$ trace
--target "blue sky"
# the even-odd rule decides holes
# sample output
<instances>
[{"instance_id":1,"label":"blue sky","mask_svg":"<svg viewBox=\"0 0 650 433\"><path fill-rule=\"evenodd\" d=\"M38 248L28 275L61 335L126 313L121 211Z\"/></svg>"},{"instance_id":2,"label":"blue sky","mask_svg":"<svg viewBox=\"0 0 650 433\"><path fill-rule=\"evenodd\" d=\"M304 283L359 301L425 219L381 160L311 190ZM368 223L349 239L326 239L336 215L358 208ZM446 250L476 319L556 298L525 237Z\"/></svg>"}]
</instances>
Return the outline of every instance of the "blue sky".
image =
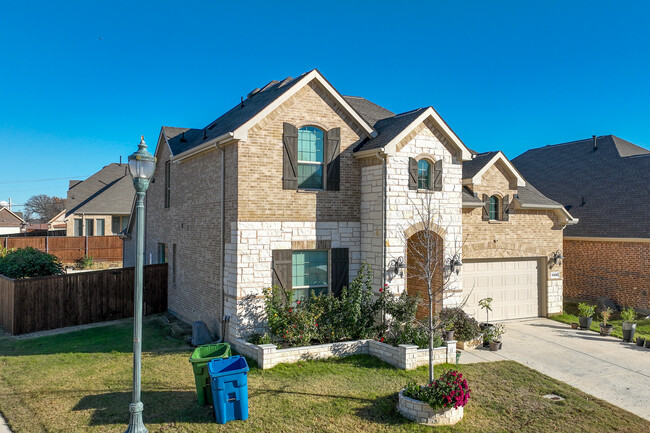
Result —
<instances>
[{"instance_id":1,"label":"blue sky","mask_svg":"<svg viewBox=\"0 0 650 433\"><path fill-rule=\"evenodd\" d=\"M650 31L648 2L550 1L538 2L506 1L408 2L351 0L322 2L167 2L80 2L11 2L2 5L0 27L0 201L11 197L19 205L33 194L66 195L68 178L83 178L135 151L142 133L153 148L161 125L203 127L234 105L253 88L316 68L343 94L363 96L397 113L432 104L466 144L479 151L502 149L511 159L529 148L610 133L650 149Z\"/></svg>"}]
</instances>

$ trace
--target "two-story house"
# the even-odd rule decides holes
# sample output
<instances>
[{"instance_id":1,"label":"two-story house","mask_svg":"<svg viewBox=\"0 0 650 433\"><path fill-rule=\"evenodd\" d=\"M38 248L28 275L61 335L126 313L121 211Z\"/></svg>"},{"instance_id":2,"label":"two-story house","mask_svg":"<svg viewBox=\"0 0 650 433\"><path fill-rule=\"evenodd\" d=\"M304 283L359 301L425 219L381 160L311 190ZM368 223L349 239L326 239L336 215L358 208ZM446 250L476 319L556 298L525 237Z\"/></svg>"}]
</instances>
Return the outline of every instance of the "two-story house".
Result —
<instances>
[{"instance_id":1,"label":"two-story house","mask_svg":"<svg viewBox=\"0 0 650 433\"><path fill-rule=\"evenodd\" d=\"M502 154L474 155L431 106L397 115L361 97L342 96L316 69L295 78L272 82L253 92L216 120L202 129L162 127L156 147L157 168L147 194L145 256L169 262L169 309L186 321L203 320L214 331L231 341L238 335L252 332L262 317L262 288L277 284L293 289L298 299L330 291L337 294L353 277L364 262L372 266L377 291L387 283L393 293L422 291L414 281L409 282L409 248L414 248L424 226L418 209L430 198L436 210L433 229L444 252L442 272L448 272L452 259L465 265L448 274L449 294L442 302L446 306L459 305L468 297L465 307L474 314L476 296L495 293L495 314L498 319L545 315L561 311L562 281L559 266L552 267L552 255L562 247L562 227L574 221L564 209L529 186ZM132 255L125 251L125 262L132 261ZM134 242L126 242L125 249L131 251Z\"/></svg>"}]
</instances>

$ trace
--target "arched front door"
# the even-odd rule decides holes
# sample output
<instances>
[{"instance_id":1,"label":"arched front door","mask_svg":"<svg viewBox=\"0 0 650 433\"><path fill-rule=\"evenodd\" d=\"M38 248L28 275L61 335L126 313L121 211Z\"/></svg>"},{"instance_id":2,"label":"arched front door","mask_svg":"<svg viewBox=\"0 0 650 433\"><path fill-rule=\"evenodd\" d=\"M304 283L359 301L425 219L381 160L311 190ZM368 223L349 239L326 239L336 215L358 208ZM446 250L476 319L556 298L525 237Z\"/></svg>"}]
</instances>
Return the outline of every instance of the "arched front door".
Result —
<instances>
[{"instance_id":1,"label":"arched front door","mask_svg":"<svg viewBox=\"0 0 650 433\"><path fill-rule=\"evenodd\" d=\"M421 230L412 235L407 241L407 257L406 261L407 269L407 292L412 295L416 295L420 297L421 301L418 307L417 314L418 319L423 320L427 318L429 313L429 298L427 286L427 282L428 278L426 269L429 268L429 274L432 278L432 287L434 294L437 290L438 294L434 302L434 313L439 312L442 307L442 298L440 289L444 283L443 278L444 255L443 246L443 240L436 232Z\"/></svg>"}]
</instances>

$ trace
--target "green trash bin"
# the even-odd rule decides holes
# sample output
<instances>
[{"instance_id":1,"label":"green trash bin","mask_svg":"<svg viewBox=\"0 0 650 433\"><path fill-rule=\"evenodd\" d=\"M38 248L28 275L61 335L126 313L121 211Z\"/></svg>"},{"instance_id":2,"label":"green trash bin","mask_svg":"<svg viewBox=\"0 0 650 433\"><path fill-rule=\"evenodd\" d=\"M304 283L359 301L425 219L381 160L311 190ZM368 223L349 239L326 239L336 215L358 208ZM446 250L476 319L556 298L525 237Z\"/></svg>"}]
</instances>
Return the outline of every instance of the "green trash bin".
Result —
<instances>
[{"instance_id":1,"label":"green trash bin","mask_svg":"<svg viewBox=\"0 0 650 433\"><path fill-rule=\"evenodd\" d=\"M229 343L219 343L217 344L210 344L198 346L190 356L189 361L192 365L194 373L197 395L199 403L203 406L213 404L212 394L210 385L211 381L207 365L212 360L218 358L227 358L231 356L231 349Z\"/></svg>"}]
</instances>

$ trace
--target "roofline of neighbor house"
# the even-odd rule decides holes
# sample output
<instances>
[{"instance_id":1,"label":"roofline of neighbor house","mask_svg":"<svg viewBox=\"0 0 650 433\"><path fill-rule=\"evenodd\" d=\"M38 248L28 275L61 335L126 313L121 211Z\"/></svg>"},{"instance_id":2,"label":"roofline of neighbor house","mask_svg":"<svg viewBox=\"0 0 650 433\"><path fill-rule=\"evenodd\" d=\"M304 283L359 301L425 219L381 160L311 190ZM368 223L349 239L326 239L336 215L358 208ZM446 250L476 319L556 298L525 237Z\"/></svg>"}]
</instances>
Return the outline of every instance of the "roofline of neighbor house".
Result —
<instances>
[{"instance_id":1,"label":"roofline of neighbor house","mask_svg":"<svg viewBox=\"0 0 650 433\"><path fill-rule=\"evenodd\" d=\"M24 223L27 223L24 219L17 215L12 211L8 208L6 207L2 207L1 209L0 207L0 211L4 210L2 209L6 210L12 215L17 218Z\"/></svg>"},{"instance_id":2,"label":"roofline of neighbor house","mask_svg":"<svg viewBox=\"0 0 650 433\"><path fill-rule=\"evenodd\" d=\"M621 242L644 243L650 243L650 238L627 238L605 237L573 236L564 236L564 240L579 241L587 241L610 242Z\"/></svg>"}]
</instances>

